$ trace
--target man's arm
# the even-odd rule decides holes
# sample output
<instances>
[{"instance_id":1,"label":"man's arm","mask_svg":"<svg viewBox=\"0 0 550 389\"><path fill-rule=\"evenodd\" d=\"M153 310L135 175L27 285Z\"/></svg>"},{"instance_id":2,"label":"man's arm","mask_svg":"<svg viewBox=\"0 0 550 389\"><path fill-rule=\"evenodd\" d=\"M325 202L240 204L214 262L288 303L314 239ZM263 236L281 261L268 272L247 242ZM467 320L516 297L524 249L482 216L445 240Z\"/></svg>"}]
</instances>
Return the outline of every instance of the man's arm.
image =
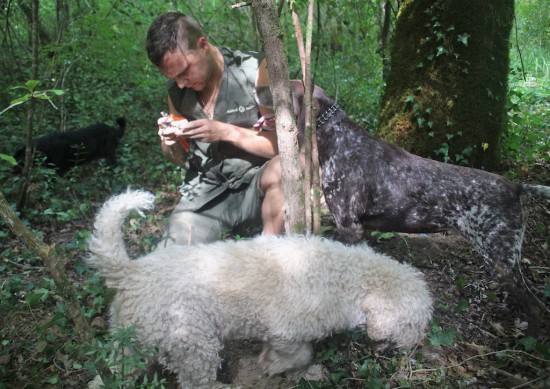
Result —
<instances>
[{"instance_id":1,"label":"man's arm","mask_svg":"<svg viewBox=\"0 0 550 389\"><path fill-rule=\"evenodd\" d=\"M206 119L198 119L189 123L186 128L182 130L184 136L194 140L210 143L224 141L252 154L270 159L279 154L278 153L277 137L275 129L274 122L267 123L258 130L251 128L245 128L218 121ZM260 63L255 83L256 86L269 86L269 77L267 69L267 64L264 58ZM264 116L272 116L273 112L270 108L259 105L259 113Z\"/></svg>"}]
</instances>

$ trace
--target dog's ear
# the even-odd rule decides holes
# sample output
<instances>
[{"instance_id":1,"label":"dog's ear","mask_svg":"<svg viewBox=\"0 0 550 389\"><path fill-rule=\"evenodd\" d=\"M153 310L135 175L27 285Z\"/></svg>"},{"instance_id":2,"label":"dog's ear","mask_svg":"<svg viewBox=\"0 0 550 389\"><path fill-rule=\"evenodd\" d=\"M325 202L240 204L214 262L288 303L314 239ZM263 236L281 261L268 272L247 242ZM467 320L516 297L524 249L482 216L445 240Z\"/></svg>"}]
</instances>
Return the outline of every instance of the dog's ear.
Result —
<instances>
[{"instance_id":1,"label":"dog's ear","mask_svg":"<svg viewBox=\"0 0 550 389\"><path fill-rule=\"evenodd\" d=\"M304 98L305 90L303 82L300 80L291 80L291 89L295 114L297 125L301 133L304 133L305 123L305 113ZM320 99L323 103L329 101L331 106L334 102L326 94L322 88L314 85L313 89L312 104L314 112L313 118L318 118L322 103L321 105Z\"/></svg>"},{"instance_id":2,"label":"dog's ear","mask_svg":"<svg viewBox=\"0 0 550 389\"><path fill-rule=\"evenodd\" d=\"M314 86L313 93L313 103L315 111L315 116L316 118L321 114L321 110L323 113L328 107L332 106L335 102L332 98L328 96L322 88L318 86Z\"/></svg>"},{"instance_id":3,"label":"dog's ear","mask_svg":"<svg viewBox=\"0 0 550 389\"><path fill-rule=\"evenodd\" d=\"M304 83L300 80L291 80L290 83L294 109L294 111L296 118L299 118L302 112L304 104L303 105L304 91Z\"/></svg>"},{"instance_id":4,"label":"dog's ear","mask_svg":"<svg viewBox=\"0 0 550 389\"><path fill-rule=\"evenodd\" d=\"M304 135L305 131L305 118L304 95L304 83L300 80L291 80L291 91L293 103L294 112L297 126L299 131L299 135L298 139L300 144L303 144Z\"/></svg>"}]
</instances>

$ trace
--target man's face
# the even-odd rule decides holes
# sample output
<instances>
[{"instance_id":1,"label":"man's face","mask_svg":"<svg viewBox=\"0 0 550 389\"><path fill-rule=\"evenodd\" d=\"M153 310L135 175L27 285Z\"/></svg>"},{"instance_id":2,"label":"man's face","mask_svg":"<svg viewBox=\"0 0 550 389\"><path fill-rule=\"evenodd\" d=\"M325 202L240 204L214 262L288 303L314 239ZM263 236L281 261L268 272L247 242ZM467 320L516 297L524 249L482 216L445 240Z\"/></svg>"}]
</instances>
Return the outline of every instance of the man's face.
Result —
<instances>
[{"instance_id":1,"label":"man's face","mask_svg":"<svg viewBox=\"0 0 550 389\"><path fill-rule=\"evenodd\" d=\"M207 73L207 63L203 49L199 48L195 50L187 50L184 54L179 48L172 52L167 52L164 57L163 64L159 69L163 75L175 81L179 88L190 88L196 91L201 91L206 87Z\"/></svg>"}]
</instances>

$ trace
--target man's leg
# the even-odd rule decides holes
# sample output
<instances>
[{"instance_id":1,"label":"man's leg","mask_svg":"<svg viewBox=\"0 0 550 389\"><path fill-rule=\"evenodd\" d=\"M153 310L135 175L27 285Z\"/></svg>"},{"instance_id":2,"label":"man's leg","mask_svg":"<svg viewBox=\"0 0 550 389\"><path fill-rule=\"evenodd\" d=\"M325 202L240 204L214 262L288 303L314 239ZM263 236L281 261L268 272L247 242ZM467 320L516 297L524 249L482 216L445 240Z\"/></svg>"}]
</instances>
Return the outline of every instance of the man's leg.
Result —
<instances>
[{"instance_id":1,"label":"man's leg","mask_svg":"<svg viewBox=\"0 0 550 389\"><path fill-rule=\"evenodd\" d=\"M237 228L244 225L251 227L263 223L263 234L284 234L284 195L281 184L281 173L280 160L278 156L266 163L249 185L243 190L227 191L204 208L194 212L186 210L186 206L181 203L176 207L170 217L163 237L158 245L159 249L172 244L186 245L216 241Z\"/></svg>"},{"instance_id":2,"label":"man's leg","mask_svg":"<svg viewBox=\"0 0 550 389\"><path fill-rule=\"evenodd\" d=\"M194 244L212 242L220 239L225 230L222 222L211 215L188 211L180 211L177 206L169 218L162 240L159 243L157 247L161 249L173 244L186 246Z\"/></svg>"},{"instance_id":3,"label":"man's leg","mask_svg":"<svg viewBox=\"0 0 550 389\"><path fill-rule=\"evenodd\" d=\"M284 207L285 203L284 194L282 187L282 174L280 162L280 157L276 156L268 162L262 173L260 183L260 187L264 195L261 209L261 213L263 225L263 229L262 234L266 235L275 234L284 234Z\"/></svg>"}]
</instances>

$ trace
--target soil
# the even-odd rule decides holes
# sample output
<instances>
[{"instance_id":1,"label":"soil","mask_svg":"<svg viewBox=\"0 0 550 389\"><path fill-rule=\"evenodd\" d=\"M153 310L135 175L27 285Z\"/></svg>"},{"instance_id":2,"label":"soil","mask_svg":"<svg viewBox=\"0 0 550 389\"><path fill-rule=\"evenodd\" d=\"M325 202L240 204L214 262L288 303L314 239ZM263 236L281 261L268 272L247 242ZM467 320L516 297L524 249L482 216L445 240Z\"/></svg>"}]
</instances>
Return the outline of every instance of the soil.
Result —
<instances>
[{"instance_id":1,"label":"soil","mask_svg":"<svg viewBox=\"0 0 550 389\"><path fill-rule=\"evenodd\" d=\"M529 349L523 341L527 339L525 319L515 301L506 293L479 256L465 239L456 233L435 234L392 234L388 236L368 235L364 239L379 251L390 255L400 261L410 263L424 273L434 299L434 320L427 339L414 350L381 354L370 349L363 336L350 334L319 342L315 347L315 356L312 367L306 372L265 377L255 361L262 347L257 342L234 342L226 344L222 354L225 361L219 372L219 380L234 387L247 388L337 387L356 388L364 387L403 386L403 379L409 380L407 386L426 387L447 387L464 386L482 388L517 387L550 387L550 313L548 309L540 324L540 329ZM550 200L524 198L526 229L521 265L524 275L531 281L538 296L547 303L550 290ZM82 226L75 226L71 229L57 230L42 226L35 226L43 232L46 243L65 244L75 238L73 228L89 229L91 221L83 219ZM41 315L35 311L30 315L11 316L9 326L20 326L19 336L33 337L32 326ZM371 385L368 377L361 373L361 365L371 361L381 367L383 371L378 372L382 386ZM521 181L535 177L539 183L550 185L549 164L542 164L539 171L535 171ZM16 370L22 355L3 355L2 362ZM433 339L444 333L451 334L449 342L439 345ZM83 387L73 376L73 381L67 380L61 387ZM0 250L22 250L18 243L12 242L7 247L1 246ZM159 226L155 223L145 234L160 234ZM138 256L137 246L129 243L130 256ZM170 207L161 207L158 220L171 211ZM323 223L331 234L332 221L328 215ZM173 376L163 375L169 380L168 387L175 387ZM343 367L347 370L344 379L337 379ZM336 350L327 358L327 350L333 347L336 341ZM141 238L139 234L129 236L135 243ZM35 273L44 277L46 272L43 268ZM299 377L314 381L306 384ZM11 343L23 340L10 338ZM76 256L84 257L83 251ZM25 387L19 383L15 387Z\"/></svg>"}]
</instances>

